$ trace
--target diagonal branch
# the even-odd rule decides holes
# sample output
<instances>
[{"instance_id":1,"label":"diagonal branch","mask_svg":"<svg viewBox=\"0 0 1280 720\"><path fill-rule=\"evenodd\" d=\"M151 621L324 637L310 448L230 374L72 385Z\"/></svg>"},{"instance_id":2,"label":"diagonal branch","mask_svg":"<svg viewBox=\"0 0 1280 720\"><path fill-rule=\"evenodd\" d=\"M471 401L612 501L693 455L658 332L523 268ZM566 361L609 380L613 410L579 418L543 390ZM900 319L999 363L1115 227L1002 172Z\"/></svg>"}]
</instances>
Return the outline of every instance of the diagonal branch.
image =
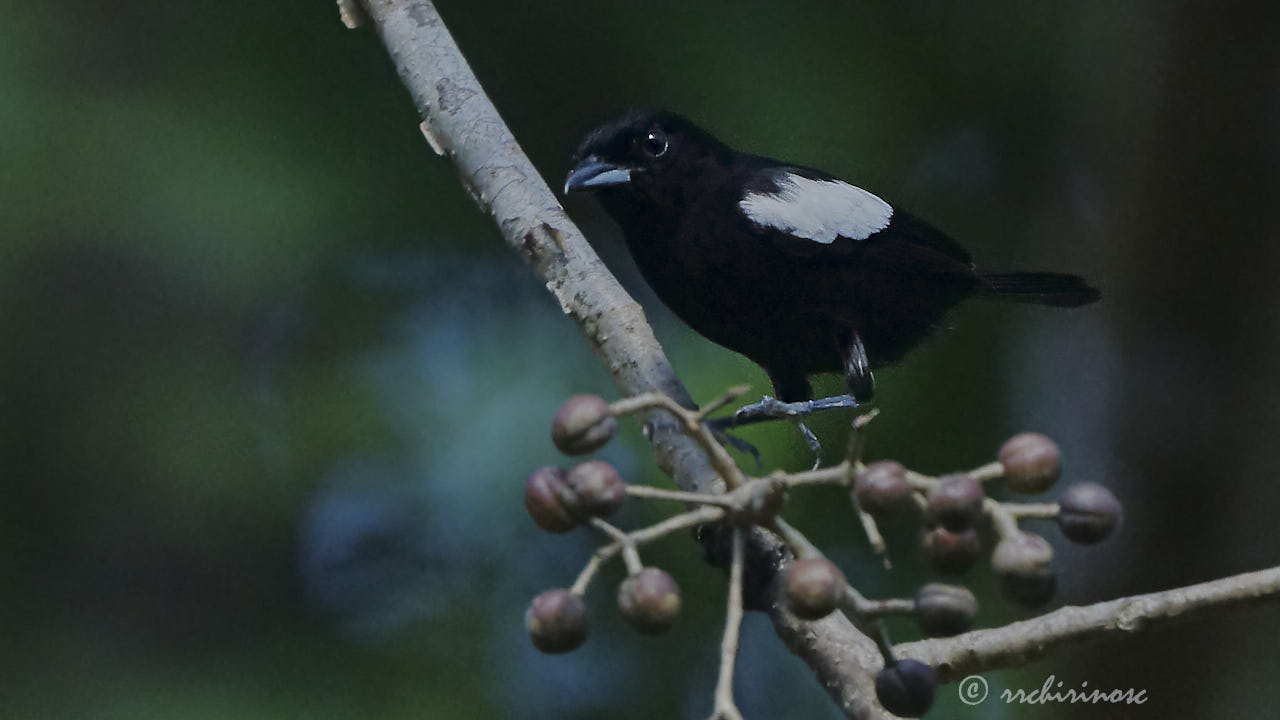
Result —
<instances>
[{"instance_id":1,"label":"diagonal branch","mask_svg":"<svg viewBox=\"0 0 1280 720\"><path fill-rule=\"evenodd\" d=\"M895 652L933 665L943 681L952 681L986 670L1022 665L1062 646L1087 643L1130 635L1177 622L1200 618L1246 605L1280 602L1280 566L1155 593L1127 597L1080 607L1064 607L1044 615L998 628L973 631L955 637L907 643L895 647Z\"/></svg>"},{"instance_id":2,"label":"diagonal branch","mask_svg":"<svg viewBox=\"0 0 1280 720\"><path fill-rule=\"evenodd\" d=\"M423 120L421 128L432 148L455 163L462 181L483 212L493 217L507 244L532 266L565 313L576 323L592 349L607 366L623 396L658 391L691 408L693 401L674 373L640 308L608 271L519 146L480 85L430 1L366 0L364 4ZM680 477L682 489L707 491L718 483L702 452L691 439L673 430L655 433L653 441L663 469ZM644 420L661 418L654 410Z\"/></svg>"}]
</instances>

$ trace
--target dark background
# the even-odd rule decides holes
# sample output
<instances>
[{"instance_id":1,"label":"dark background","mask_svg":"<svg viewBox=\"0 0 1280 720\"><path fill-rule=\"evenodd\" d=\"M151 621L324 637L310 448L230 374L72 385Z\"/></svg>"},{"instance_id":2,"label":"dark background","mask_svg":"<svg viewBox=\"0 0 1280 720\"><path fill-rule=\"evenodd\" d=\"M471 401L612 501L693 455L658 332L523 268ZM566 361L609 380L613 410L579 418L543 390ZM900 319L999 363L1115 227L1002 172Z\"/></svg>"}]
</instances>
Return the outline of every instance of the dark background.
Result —
<instances>
[{"instance_id":1,"label":"dark background","mask_svg":"<svg viewBox=\"0 0 1280 720\"><path fill-rule=\"evenodd\" d=\"M604 368L418 133L416 113L372 31L345 32L331 2L0 2L0 536L0 712L5 718L700 718L710 711L725 583L683 536L645 553L682 582L687 609L676 631L655 640L627 632L612 609L616 568L589 594L596 632L578 654L548 659L530 649L521 622L527 600L544 588L569 584L590 552L593 537L540 535L522 512L521 483L530 468L559 459L545 436L548 417L570 392L613 392ZM485 87L537 166L558 187L577 137L596 121L629 104L675 108L742 148L828 168L926 217L967 244L985 267L1058 269L1087 275L1104 290L1102 304L1072 312L975 305L952 315L954 329L879 376L881 413L868 451L932 473L982 464L1013 431L1041 429L1062 443L1068 480L1103 481L1126 503L1126 523L1108 543L1083 551L1058 539L1062 603L1084 603L1208 579L1277 563L1280 295L1280 4L1265 2L618 2L502 3L440 2L440 9ZM1147 689L1145 707L1089 709L1090 717L1256 717L1279 702L1276 610L1261 608L1106 646L1068 650L1017 671L987 673L994 696L973 710L942 688L938 717L1079 717L1079 709L1003 707L1000 689L1039 687L1050 673L1070 686ZM683 379L702 400L742 381L767 386L757 368L687 332L652 300L593 201L574 198L567 207L646 308ZM837 717L832 704L759 616L748 618L737 691L749 718ZM788 510L871 595L909 592L925 578L906 528L890 535L897 571L879 569L838 494L812 491ZM664 485L633 422L604 453L631 479ZM801 468L806 454L783 425L746 432L773 464ZM979 567L967 581L983 597L983 626L1022 616L992 594L990 572ZM618 521L631 528L660 517L661 508L633 505ZM837 446L845 418L826 418L816 429Z\"/></svg>"}]
</instances>

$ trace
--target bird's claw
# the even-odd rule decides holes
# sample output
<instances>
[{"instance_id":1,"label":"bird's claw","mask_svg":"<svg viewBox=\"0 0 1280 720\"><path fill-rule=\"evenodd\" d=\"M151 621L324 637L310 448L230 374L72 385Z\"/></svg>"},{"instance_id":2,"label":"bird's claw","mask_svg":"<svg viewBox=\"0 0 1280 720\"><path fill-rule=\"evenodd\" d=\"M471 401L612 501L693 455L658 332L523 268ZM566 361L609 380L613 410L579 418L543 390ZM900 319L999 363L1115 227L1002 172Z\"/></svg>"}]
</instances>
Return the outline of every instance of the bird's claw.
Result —
<instances>
[{"instance_id":1,"label":"bird's claw","mask_svg":"<svg viewBox=\"0 0 1280 720\"><path fill-rule=\"evenodd\" d=\"M816 470L820 467L822 460L822 450L820 442L816 435L809 429L805 423L801 421L797 421L796 426L804 439L809 449L814 454L814 461L811 469Z\"/></svg>"}]
</instances>

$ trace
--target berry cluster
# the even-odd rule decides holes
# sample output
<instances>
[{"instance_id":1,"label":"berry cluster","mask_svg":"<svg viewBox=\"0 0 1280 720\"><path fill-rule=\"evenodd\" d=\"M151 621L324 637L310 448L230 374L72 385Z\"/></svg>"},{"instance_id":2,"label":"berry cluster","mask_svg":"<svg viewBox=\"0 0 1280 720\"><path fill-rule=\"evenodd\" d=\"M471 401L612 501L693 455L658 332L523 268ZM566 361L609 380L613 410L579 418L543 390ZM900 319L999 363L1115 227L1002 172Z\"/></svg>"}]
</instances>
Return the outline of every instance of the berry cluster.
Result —
<instances>
[{"instance_id":1,"label":"berry cluster","mask_svg":"<svg viewBox=\"0 0 1280 720\"><path fill-rule=\"evenodd\" d=\"M892 460L864 464L858 456L861 431L876 413L861 414L853 424L849 458L835 466L798 473L748 477L733 463L705 421L707 415L734 400L744 389L736 388L698 412L687 409L657 393L609 403L597 396L578 395L563 403L552 423L552 442L567 455L587 455L606 445L616 431L618 416L657 408L667 411L705 449L729 490L722 494L693 493L626 484L609 463L589 459L567 470L544 466L530 475L525 486L525 506L539 528L558 534L583 525L592 526L607 538L570 588L548 590L533 600L525 618L534 646L545 653L567 653L585 642L590 626L583 595L602 564L621 554L629 573L618 589L617 604L626 620L644 634L668 630L680 612L680 589L668 572L642 564L637 548L678 530L719 521L733 528L734 552L722 674L713 717L742 718L733 703L730 683L741 611L743 529L756 525L779 535L795 556L779 582L782 603L797 618L816 621L839 609L875 640L885 661L875 680L877 698L887 711L903 717L921 717L931 706L939 679L929 664L895 656L883 622L885 615L913 615L923 637L953 636L969 631L978 610L977 598L964 586L927 583L911 598L871 600L851 586L840 569L779 515L788 492L807 485L844 486L873 547L883 555L885 547L876 522L911 515L922 521L921 545L926 562L938 573L964 573L983 555L978 525L988 521L999 539L990 558L1006 600L1033 608L1049 602L1056 588L1052 546L1042 536L1019 528L1021 519L1054 519L1066 539L1091 545L1109 536L1119 522L1122 506L1108 490L1092 482L1072 486L1054 503L999 502L987 496L984 484L1001 481L1012 494L1040 494L1050 489L1060 477L1060 451L1052 440L1035 432L1017 435L1004 444L994 462L971 471L934 477L917 473ZM647 528L627 533L607 521L629 497L677 501L693 508Z\"/></svg>"}]
</instances>

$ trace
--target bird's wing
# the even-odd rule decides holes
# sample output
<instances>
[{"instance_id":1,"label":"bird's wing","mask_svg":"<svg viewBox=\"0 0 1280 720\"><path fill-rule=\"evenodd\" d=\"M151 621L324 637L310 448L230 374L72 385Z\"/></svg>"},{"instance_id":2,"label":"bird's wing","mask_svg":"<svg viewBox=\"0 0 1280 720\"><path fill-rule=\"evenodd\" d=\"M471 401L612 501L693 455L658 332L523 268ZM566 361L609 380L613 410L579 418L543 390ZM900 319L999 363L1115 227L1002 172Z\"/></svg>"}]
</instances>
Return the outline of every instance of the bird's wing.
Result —
<instances>
[{"instance_id":1,"label":"bird's wing","mask_svg":"<svg viewBox=\"0 0 1280 720\"><path fill-rule=\"evenodd\" d=\"M890 271L972 273L971 257L965 249L942 233L907 213L896 209L876 195L820 171L796 166L776 166L755 170L737 207L766 241L788 254L835 261L848 260Z\"/></svg>"}]
</instances>

